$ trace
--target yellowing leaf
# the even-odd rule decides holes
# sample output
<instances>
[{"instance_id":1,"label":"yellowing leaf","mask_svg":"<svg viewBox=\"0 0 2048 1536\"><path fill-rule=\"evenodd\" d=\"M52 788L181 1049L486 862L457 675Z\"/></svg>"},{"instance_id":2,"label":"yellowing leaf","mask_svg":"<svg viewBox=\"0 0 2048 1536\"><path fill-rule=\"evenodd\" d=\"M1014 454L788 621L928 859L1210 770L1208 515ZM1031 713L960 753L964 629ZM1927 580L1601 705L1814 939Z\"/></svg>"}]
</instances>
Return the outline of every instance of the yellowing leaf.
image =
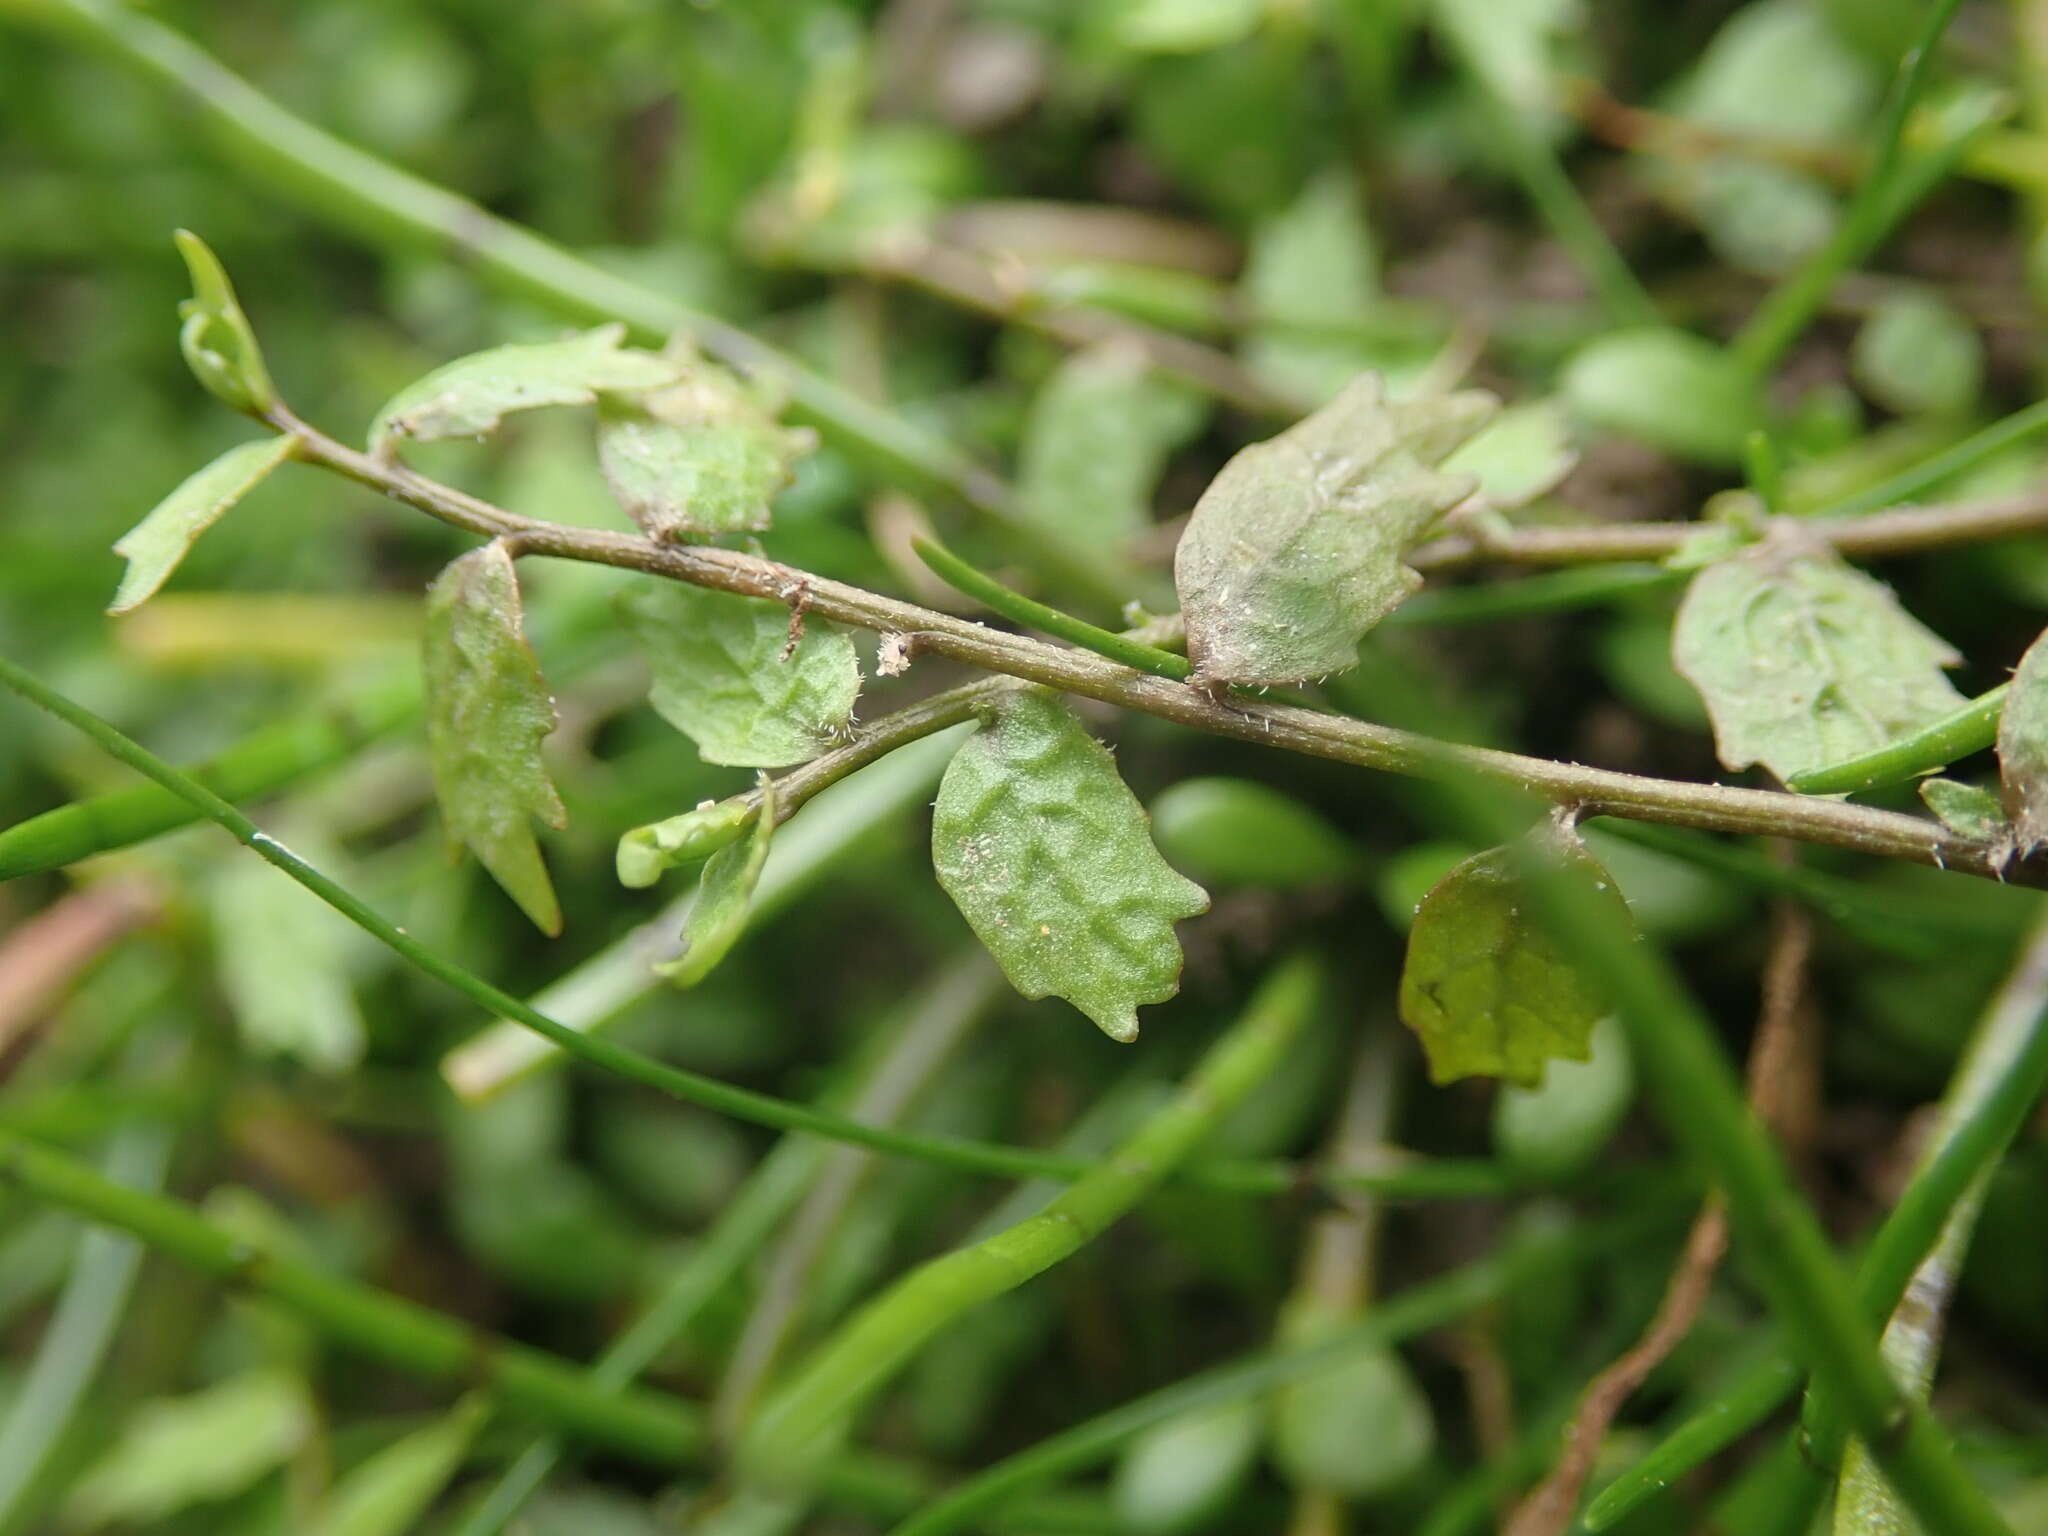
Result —
<instances>
[{"instance_id":1,"label":"yellowing leaf","mask_svg":"<svg viewBox=\"0 0 2048 1536\"><path fill-rule=\"evenodd\" d=\"M1400 558L1474 487L1471 478L1440 473L1434 467L1476 432L1495 409L1494 398L1479 391L1389 403L1377 376L1363 375L1327 406L1276 437L1243 450L1227 463L1198 502L1176 554L1175 577L1198 683L1291 684L1353 666L1361 636L1422 583Z\"/></svg>"},{"instance_id":2,"label":"yellowing leaf","mask_svg":"<svg viewBox=\"0 0 2048 1536\"><path fill-rule=\"evenodd\" d=\"M1801 530L1781 524L1764 542L1704 568L1693 578L1678 614L1671 647L1675 669L1698 689L1708 708L1721 761L1732 770L1762 763L1781 779L1858 755L1930 724L1965 703L1941 670L1959 659L1951 647L1904 612L1889 588L1854 569Z\"/></svg>"},{"instance_id":3,"label":"yellowing leaf","mask_svg":"<svg viewBox=\"0 0 2048 1536\"><path fill-rule=\"evenodd\" d=\"M1027 517L1093 547L1119 546L1151 523L1151 495L1169 454L1199 429L1208 412L1198 396L1152 373L1141 351L1109 342L1075 354L1062 364L1035 398L1025 430L1019 469L1019 491Z\"/></svg>"},{"instance_id":4,"label":"yellowing leaf","mask_svg":"<svg viewBox=\"0 0 2048 1536\"><path fill-rule=\"evenodd\" d=\"M1499 848L1477 854L1458 865L1421 901L1413 924L1399 992L1400 1017L1422 1040L1433 1081L1442 1084L1470 1075L1489 1075L1524 1085L1541 1084L1549 1058L1587 1059L1593 1026L1609 1011L1597 983L1568 962L1539 921L1515 862L1522 856L1551 858L1582 870L1625 916L1627 908L1610 877L1573 834L1548 826L1531 835L1531 846L1521 851Z\"/></svg>"},{"instance_id":5,"label":"yellowing leaf","mask_svg":"<svg viewBox=\"0 0 2048 1536\"><path fill-rule=\"evenodd\" d=\"M791 482L795 461L815 446L815 434L806 429L784 427L741 381L710 365L696 361L678 383L633 397L607 400L599 418L598 442L601 470L621 506L650 537L681 542L767 528L774 495Z\"/></svg>"},{"instance_id":6,"label":"yellowing leaf","mask_svg":"<svg viewBox=\"0 0 2048 1536\"><path fill-rule=\"evenodd\" d=\"M281 435L236 446L187 478L112 547L128 564L108 612L119 615L135 609L157 591L205 530L291 455L294 439Z\"/></svg>"},{"instance_id":7,"label":"yellowing leaf","mask_svg":"<svg viewBox=\"0 0 2048 1536\"><path fill-rule=\"evenodd\" d=\"M1063 996L1120 1042L1137 1036L1136 1007L1167 1000L1177 993L1182 958L1173 923L1207 910L1207 894L1167 866L1152 843L1145 813L1118 775L1111 757L1064 705L1048 695L1028 692L1003 702L992 721L960 747L946 770L935 809L932 852L938 880L1024 997Z\"/></svg>"},{"instance_id":8,"label":"yellowing leaf","mask_svg":"<svg viewBox=\"0 0 2048 1536\"><path fill-rule=\"evenodd\" d=\"M679 955L655 968L680 989L695 985L721 961L745 931L753 895L768 854L776 823L774 784L763 775L761 806L746 841L729 844L710 857L701 874L695 900L685 915Z\"/></svg>"},{"instance_id":9,"label":"yellowing leaf","mask_svg":"<svg viewBox=\"0 0 2048 1536\"><path fill-rule=\"evenodd\" d=\"M808 761L845 733L860 688L859 666L851 638L840 627L812 618L792 649L790 611L776 604L672 582L630 593L621 609L647 655L653 676L650 700L663 718L694 740L704 761L732 766L777 767Z\"/></svg>"},{"instance_id":10,"label":"yellowing leaf","mask_svg":"<svg viewBox=\"0 0 2048 1536\"><path fill-rule=\"evenodd\" d=\"M567 817L540 758L540 742L556 725L555 710L537 661L523 635L520 596L512 559L501 544L491 543L452 562L429 588L423 658L424 696L429 747L437 794L453 841L471 850L542 931L556 934L561 926L559 907L530 824L533 817L560 828Z\"/></svg>"},{"instance_id":11,"label":"yellowing leaf","mask_svg":"<svg viewBox=\"0 0 2048 1536\"><path fill-rule=\"evenodd\" d=\"M621 347L625 326L613 323L558 342L506 345L454 360L401 390L376 414L369 436L370 452L388 458L402 438L429 439L485 434L495 429L507 412L557 405L586 405L595 402L600 391L653 389L676 381L682 365L657 354Z\"/></svg>"},{"instance_id":12,"label":"yellowing leaf","mask_svg":"<svg viewBox=\"0 0 2048 1536\"><path fill-rule=\"evenodd\" d=\"M2019 851L2025 855L2048 841L2048 633L2033 642L2018 665L2001 714L1997 742L2004 806L2013 824Z\"/></svg>"}]
</instances>

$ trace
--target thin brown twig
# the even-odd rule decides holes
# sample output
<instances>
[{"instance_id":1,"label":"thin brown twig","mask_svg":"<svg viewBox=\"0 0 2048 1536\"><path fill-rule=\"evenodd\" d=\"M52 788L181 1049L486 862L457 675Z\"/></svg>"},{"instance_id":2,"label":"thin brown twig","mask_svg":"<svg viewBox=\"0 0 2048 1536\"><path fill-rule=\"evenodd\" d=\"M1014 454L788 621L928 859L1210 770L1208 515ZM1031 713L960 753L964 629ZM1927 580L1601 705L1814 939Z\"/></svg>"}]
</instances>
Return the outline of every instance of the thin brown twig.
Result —
<instances>
[{"instance_id":1,"label":"thin brown twig","mask_svg":"<svg viewBox=\"0 0 2048 1536\"><path fill-rule=\"evenodd\" d=\"M1655 1315L1637 1342L1588 1383L1566 1432L1563 1452L1549 1476L1522 1501L1504 1527L1502 1536L1556 1536L1568 1529L1611 1423L1630 1397L1690 1332L1708 1295L1729 1241L1725 1204L1718 1191L1710 1195L1693 1224ZM1790 901L1776 903L1772 941L1761 978L1759 1016L1746 1067L1748 1098L1759 1117L1775 1129L1793 1101L1788 1088L1791 1066L1803 1047L1801 1023L1813 932L1810 916Z\"/></svg>"}]
</instances>

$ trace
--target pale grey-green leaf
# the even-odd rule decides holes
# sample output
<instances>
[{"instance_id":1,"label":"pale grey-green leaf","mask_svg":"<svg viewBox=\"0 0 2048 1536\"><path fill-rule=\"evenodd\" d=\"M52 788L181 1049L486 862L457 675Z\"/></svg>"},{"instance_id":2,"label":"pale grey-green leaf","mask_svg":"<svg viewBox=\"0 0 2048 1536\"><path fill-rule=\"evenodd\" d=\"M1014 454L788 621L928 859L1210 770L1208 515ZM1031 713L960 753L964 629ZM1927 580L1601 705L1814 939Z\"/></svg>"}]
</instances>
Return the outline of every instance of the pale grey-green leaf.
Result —
<instances>
[{"instance_id":1,"label":"pale grey-green leaf","mask_svg":"<svg viewBox=\"0 0 2048 1536\"><path fill-rule=\"evenodd\" d=\"M1597 428L1643 441L1684 458L1712 464L1734 464L1740 459L1746 439L1761 420L1761 399L1755 384L1725 349L1690 333L1660 326L1606 333L1581 348L1567 364L1561 382L1563 396L1580 419Z\"/></svg>"},{"instance_id":2,"label":"pale grey-green leaf","mask_svg":"<svg viewBox=\"0 0 2048 1536\"><path fill-rule=\"evenodd\" d=\"M716 967L746 930L753 894L768 855L777 819L773 781L761 776L761 805L747 839L724 847L710 857L701 873L696 896L684 919L680 950L677 956L655 968L679 988L693 986Z\"/></svg>"},{"instance_id":3,"label":"pale grey-green leaf","mask_svg":"<svg viewBox=\"0 0 2048 1536\"><path fill-rule=\"evenodd\" d=\"M1695 575L1679 611L1673 637L1673 666L1700 692L1711 718L1719 757L1731 770L1762 763L1781 779L1861 754L1930 724L1966 702L1942 673L1959 659L1953 649L1905 612L1889 588L1846 564L1807 533L1782 523L1764 541Z\"/></svg>"},{"instance_id":4,"label":"pale grey-green leaf","mask_svg":"<svg viewBox=\"0 0 2048 1536\"><path fill-rule=\"evenodd\" d=\"M1361 637L1421 584L1401 557L1473 489L1473 480L1434 468L1482 427L1497 403L1481 391L1389 403L1378 377L1366 374L1321 410L1268 441L1244 449L1228 462L1199 500L1176 553L1175 579L1199 683L1290 684L1351 667Z\"/></svg>"},{"instance_id":5,"label":"pale grey-green leaf","mask_svg":"<svg viewBox=\"0 0 2048 1536\"><path fill-rule=\"evenodd\" d=\"M680 383L634 396L608 398L601 411L598 433L600 465L616 499L644 532L657 539L689 541L764 529L770 524L773 497L791 482L796 461L816 445L810 429L784 427L751 389L720 368L694 361Z\"/></svg>"},{"instance_id":6,"label":"pale grey-green leaf","mask_svg":"<svg viewBox=\"0 0 2048 1536\"><path fill-rule=\"evenodd\" d=\"M296 1453L315 1427L315 1412L305 1384L299 1376L280 1370L257 1370L190 1394L147 1401L130 1413L119 1432L74 1487L64 1507L68 1523L91 1527L117 1521L152 1526L186 1507L236 1494Z\"/></svg>"},{"instance_id":7,"label":"pale grey-green leaf","mask_svg":"<svg viewBox=\"0 0 2048 1536\"><path fill-rule=\"evenodd\" d=\"M1456 866L1419 904L1412 928L1399 991L1399 1015L1423 1042L1433 1082L1443 1084L1468 1075L1487 1075L1530 1086L1541 1084L1550 1058L1587 1059L1593 1027L1610 1010L1598 983L1566 958L1540 921L1517 862L1520 857L1542 857L1579 870L1626 920L1627 907L1610 877L1574 835L1548 824L1531 835L1528 848L1484 851Z\"/></svg>"},{"instance_id":8,"label":"pale grey-green leaf","mask_svg":"<svg viewBox=\"0 0 2048 1536\"><path fill-rule=\"evenodd\" d=\"M1206 892L1171 869L1152 844L1146 814L1119 777L1112 758L1063 704L1047 695L1030 692L1002 702L992 720L958 749L943 778L934 814L933 857L938 880L1024 997L1063 996L1120 1042L1137 1037L1136 1007L1166 1001L1177 993L1182 957L1173 924L1208 909Z\"/></svg>"},{"instance_id":9,"label":"pale grey-green leaf","mask_svg":"<svg viewBox=\"0 0 2048 1536\"><path fill-rule=\"evenodd\" d=\"M671 358L622 346L625 326L613 323L557 342L505 345L454 360L401 390L375 416L368 439L371 452L387 457L402 439L434 439L485 434L495 429L506 413L538 407L593 404L601 391L647 390L675 382L683 366Z\"/></svg>"},{"instance_id":10,"label":"pale grey-green leaf","mask_svg":"<svg viewBox=\"0 0 2048 1536\"><path fill-rule=\"evenodd\" d=\"M1111 342L1071 355L1035 397L1026 426L1019 466L1019 493L1027 517L1083 545L1118 547L1151 523L1151 495L1170 454L1199 430L1207 415L1207 405L1193 392L1155 374L1138 348Z\"/></svg>"},{"instance_id":11,"label":"pale grey-green leaf","mask_svg":"<svg viewBox=\"0 0 2048 1536\"><path fill-rule=\"evenodd\" d=\"M1473 475L1486 502L1498 508L1518 508L1555 488L1577 463L1578 453L1571 440L1567 411L1559 399L1540 399L1508 407L1442 463L1446 473Z\"/></svg>"},{"instance_id":12,"label":"pale grey-green leaf","mask_svg":"<svg viewBox=\"0 0 2048 1536\"><path fill-rule=\"evenodd\" d=\"M2048 842L2048 632L2030 645L2017 667L2001 715L1997 741L2004 806L2015 828L2019 849L2024 855Z\"/></svg>"},{"instance_id":13,"label":"pale grey-green leaf","mask_svg":"<svg viewBox=\"0 0 2048 1536\"><path fill-rule=\"evenodd\" d=\"M108 612L119 615L133 610L157 591L205 530L292 454L294 439L283 434L233 447L181 483L112 547L128 564Z\"/></svg>"},{"instance_id":14,"label":"pale grey-green leaf","mask_svg":"<svg viewBox=\"0 0 2048 1536\"><path fill-rule=\"evenodd\" d=\"M809 760L844 735L860 690L859 664L851 638L840 626L810 618L792 649L790 610L775 604L672 582L630 593L622 608L651 665L651 701L661 716L692 739L705 761L732 766L781 767Z\"/></svg>"},{"instance_id":15,"label":"pale grey-green leaf","mask_svg":"<svg viewBox=\"0 0 2048 1536\"><path fill-rule=\"evenodd\" d=\"M555 710L538 663L524 636L517 576L509 553L495 541L453 561L429 588L423 655L424 700L429 748L437 794L452 840L472 851L543 932L559 932L560 910L531 826L532 817L559 828L567 817L543 764L539 745L556 724Z\"/></svg>"},{"instance_id":16,"label":"pale grey-green leaf","mask_svg":"<svg viewBox=\"0 0 2048 1536\"><path fill-rule=\"evenodd\" d=\"M1982 383L1985 360L1983 341L1970 318L1935 290L1914 288L1887 296L1864 322L1850 351L1850 367L1858 386L1882 407L1900 415L1927 414L1960 415L1974 406Z\"/></svg>"}]
</instances>

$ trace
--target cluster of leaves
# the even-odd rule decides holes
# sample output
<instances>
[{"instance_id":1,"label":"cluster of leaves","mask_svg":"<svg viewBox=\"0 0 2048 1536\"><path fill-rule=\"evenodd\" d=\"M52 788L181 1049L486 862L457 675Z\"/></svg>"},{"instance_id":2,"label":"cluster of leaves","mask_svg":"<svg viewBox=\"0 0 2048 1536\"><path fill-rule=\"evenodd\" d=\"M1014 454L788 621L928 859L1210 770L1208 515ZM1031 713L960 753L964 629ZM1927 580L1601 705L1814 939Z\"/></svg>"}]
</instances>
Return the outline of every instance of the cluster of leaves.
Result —
<instances>
[{"instance_id":1,"label":"cluster of leaves","mask_svg":"<svg viewBox=\"0 0 2048 1536\"><path fill-rule=\"evenodd\" d=\"M268 84L377 150L474 189L587 251L611 294L675 296L746 323L849 387L843 412L732 351L593 320L629 305L550 296L545 262L514 273L515 303L393 240L360 304L361 262L243 196L147 99L101 114L104 72L44 40L0 62L0 123L34 172L7 224L30 342L0 375L27 448L1 469L3 640L242 799L278 795L263 823L440 952L532 992L544 1013L700 1071L949 1137L1049 1141L1096 1169L1058 1203L1030 1184L996 1209L942 1162L833 1169L800 1135L770 1154L711 1113L548 1072L550 1049L430 999L309 897L190 838L51 734L6 743L0 870L50 880L41 838L86 837L77 911L134 875L168 918L45 1005L0 1119L105 1151L109 1172L148 1188L167 1176L128 1140L181 1124L180 1180L212 1175L211 1220L257 1250L398 1285L570 1354L595 1350L622 1304L705 1274L657 1369L728 1416L748 1488L685 1477L688 1518L720 1532L805 1529L814 1489L782 1486L887 1386L887 1435L933 1462L971 1464L1263 1336L1282 1351L1350 1337L1374 1301L1485 1236L1505 1255L1548 1234L1576 1255L1563 1282L1506 1297L1473 1355L1534 1426L1514 1456L1446 1372L1381 1342L1291 1386L1170 1415L1123 1446L1105 1497L1048 1505L1047 1527L1134 1532L1279 1528L1277 1478L1305 1531L1359 1502L1394 1529L1464 1530L1553 1458L1544 1427L1649 1309L1669 1258L1655 1243L1594 1263L1603 1199L1577 1183L1606 1154L1662 1177L1608 992L1547 926L1537 865L1574 873L1641 934L1672 945L1741 1039L1773 892L1825 913L1813 991L1843 1016L1824 1074L1840 1186L1880 1184L1869 1111L1932 1098L2032 903L2019 889L1688 838L1634 842L1562 815L1499 847L1438 793L1112 718L1025 683L977 695L967 722L812 796L887 718L949 681L906 634L873 639L808 611L807 575L958 606L907 554L930 529L1047 600L1094 612L1108 591L1183 617L1190 687L1212 705L1281 696L1442 736L1698 780L1759 767L1794 791L1900 801L2013 860L2048 842L2048 568L2033 541L1928 556L1888 585L1835 554L1819 514L2012 491L2040 474L2030 428L1978 430L2025 390L2007 344L2035 293L1956 254L2040 223L1955 194L1836 299L1781 379L1782 345L1718 325L1871 221L1854 187L1917 6L1771 0L1672 18L1662 6L1432 0L1406 6L982 1L932 20L821 1L505 17L446 0L400 14L321 4L247 44ZM53 1222L0 1235L0 1318L20 1335L70 1281L33 1366L0 1370L0 1526L356 1533L469 1529L478 1503L445 1492L518 1447L485 1391L425 1420L326 1360L321 1334L285 1306L166 1301ZM388 486L465 485L526 516L640 533L664 559L766 550L792 574L775 598L530 559L522 544L394 523L306 466L279 388L311 417L370 422L359 476ZM1539 1194L1402 1219L1423 1258L1375 1254L1372 1221L1259 1206L1222 1186L1155 1186L1184 1159L1295 1157L1373 1171L1396 1139ZM1501 574L1419 596L1429 547L1577 526L1617 481L1628 519L1702 518L1677 556L1582 595ZM2012 104L1980 33L1963 33L1907 124L1908 172L1965 175L2047 208L2033 120L1983 133ZM2039 1146L2022 1145L1993 1183L1963 1319L2040 1358ZM277 430L231 445L165 366L166 263L128 222L202 225L233 258L272 362L211 251L184 235L183 362L215 398ZM2048 1473L2029 1401L1989 1373L1968 1410L2017 1523ZM916 431L1015 467L999 518L965 520L904 466ZM602 1468L529 1506L535 1531L657 1529L644 1482ZM1717 1362L1768 1330L1738 1281L1654 1391L1710 1402ZM1654 303L1587 255L1563 155L1651 278ZM944 299L958 262L989 271L1000 328L875 286L905 278ZM1133 1050L1115 1059L1067 1014L996 1002L960 943L979 942L1021 999L1061 998ZM1460 600L1585 611L1425 639ZM1361 1033L1359 1081L1429 1094L1409 1125L1333 1090ZM137 1341L92 1399L49 1396L121 1327ZM851 1464L852 1505L902 1506L901 1467ZM1339 986L1286 993L1286 948L1327 951ZM932 1083L919 1110L859 1097L894 1074ZM1664 1492L1627 1529L1682 1529L1686 1500ZM681 871L692 888L651 917L633 896ZM121 533L109 666L104 547ZM1078 1252L1069 1291L1021 1279ZM1646 1178L1642 1216L1690 1197ZM66 829L29 813L90 796ZM1095 1236L1136 1207L1145 1233Z\"/></svg>"}]
</instances>

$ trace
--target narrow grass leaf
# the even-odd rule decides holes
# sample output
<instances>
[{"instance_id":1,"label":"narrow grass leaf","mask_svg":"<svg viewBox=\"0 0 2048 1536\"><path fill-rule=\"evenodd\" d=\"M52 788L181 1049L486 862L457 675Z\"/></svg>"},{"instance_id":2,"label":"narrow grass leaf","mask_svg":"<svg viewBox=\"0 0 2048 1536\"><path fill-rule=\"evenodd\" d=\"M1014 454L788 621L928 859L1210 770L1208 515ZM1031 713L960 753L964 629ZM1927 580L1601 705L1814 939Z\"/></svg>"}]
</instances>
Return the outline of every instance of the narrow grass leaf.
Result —
<instances>
[{"instance_id":1,"label":"narrow grass leaf","mask_svg":"<svg viewBox=\"0 0 2048 1536\"><path fill-rule=\"evenodd\" d=\"M1400 558L1473 488L1474 481L1433 468L1476 432L1495 409L1492 396L1473 391L1400 403L1387 401L1379 377L1364 374L1322 410L1268 441L1244 449L1228 462L1198 502L1176 554L1175 577L1198 683L1291 684L1351 667L1362 635L1421 585L1422 578Z\"/></svg>"},{"instance_id":2,"label":"narrow grass leaf","mask_svg":"<svg viewBox=\"0 0 2048 1536\"><path fill-rule=\"evenodd\" d=\"M648 390L674 383L682 365L661 355L621 346L626 328L617 322L556 342L507 345L462 357L432 372L400 391L375 415L369 434L370 452L388 458L404 438L426 440L486 434L496 429L506 413L547 406L593 404L601 391Z\"/></svg>"},{"instance_id":3,"label":"narrow grass leaf","mask_svg":"<svg viewBox=\"0 0 2048 1536\"><path fill-rule=\"evenodd\" d=\"M201 534L291 455L294 440L283 434L233 447L181 483L112 547L128 564L108 612L117 615L132 611L154 594L171 575Z\"/></svg>"},{"instance_id":4,"label":"narrow grass leaf","mask_svg":"<svg viewBox=\"0 0 2048 1536\"><path fill-rule=\"evenodd\" d=\"M791 482L797 460L816 446L815 432L784 426L748 386L716 366L697 360L678 383L632 396L608 396L601 404L598 431L599 462L606 481L623 509L648 536L665 541L697 541L768 528L774 496Z\"/></svg>"},{"instance_id":5,"label":"narrow grass leaf","mask_svg":"<svg viewBox=\"0 0 2048 1536\"><path fill-rule=\"evenodd\" d=\"M768 854L777 819L773 782L763 775L760 807L749 836L742 842L730 844L711 856L701 873L696 898L685 916L679 956L655 968L679 989L693 986L717 966L745 931L755 889Z\"/></svg>"},{"instance_id":6,"label":"narrow grass leaf","mask_svg":"<svg viewBox=\"0 0 2048 1536\"><path fill-rule=\"evenodd\" d=\"M933 858L939 880L1019 992L1027 998L1064 997L1119 1042L1137 1038L1137 1006L1166 1001L1177 993L1182 957L1173 924L1207 910L1207 894L1168 865L1152 842L1146 814L1119 776L1112 758L1064 705L1046 694L1029 693L1003 701L991 722L956 752L941 784L934 817Z\"/></svg>"},{"instance_id":7,"label":"narrow grass leaf","mask_svg":"<svg viewBox=\"0 0 2048 1536\"><path fill-rule=\"evenodd\" d=\"M1865 753L1945 717L1967 703L1942 673L1960 658L1950 646L1907 614L1888 587L1849 566L1803 531L1781 525L1761 543L1702 569L1691 581L1673 633L1673 665L1700 693L1711 715L1719 758L1731 770L1761 763L1782 779Z\"/></svg>"},{"instance_id":8,"label":"narrow grass leaf","mask_svg":"<svg viewBox=\"0 0 2048 1536\"><path fill-rule=\"evenodd\" d=\"M1461 862L1424 897L1412 926L1399 992L1399 1014L1424 1045L1432 1080L1441 1085L1469 1075L1488 1075L1530 1087L1542 1084L1549 1059L1587 1060L1594 1026L1611 1010L1597 982L1566 957L1539 919L1513 849L1495 847ZM1546 861L1583 870L1626 922L1628 909L1612 879L1572 833L1547 822L1530 839Z\"/></svg>"},{"instance_id":9,"label":"narrow grass leaf","mask_svg":"<svg viewBox=\"0 0 2048 1536\"><path fill-rule=\"evenodd\" d=\"M662 717L692 739L704 761L731 766L782 767L810 760L845 735L860 688L859 664L851 637L837 625L814 619L797 624L786 607L675 582L630 593L621 608L647 657L652 673L651 702Z\"/></svg>"},{"instance_id":10,"label":"narrow grass leaf","mask_svg":"<svg viewBox=\"0 0 2048 1536\"><path fill-rule=\"evenodd\" d=\"M555 708L537 661L524 636L518 582L510 554L494 542L452 561L429 589L423 660L424 698L429 748L437 794L453 841L469 848L540 929L552 935L561 928L559 907L529 820L536 817L556 828L565 824L567 816L540 757L540 743L556 726Z\"/></svg>"}]
</instances>

